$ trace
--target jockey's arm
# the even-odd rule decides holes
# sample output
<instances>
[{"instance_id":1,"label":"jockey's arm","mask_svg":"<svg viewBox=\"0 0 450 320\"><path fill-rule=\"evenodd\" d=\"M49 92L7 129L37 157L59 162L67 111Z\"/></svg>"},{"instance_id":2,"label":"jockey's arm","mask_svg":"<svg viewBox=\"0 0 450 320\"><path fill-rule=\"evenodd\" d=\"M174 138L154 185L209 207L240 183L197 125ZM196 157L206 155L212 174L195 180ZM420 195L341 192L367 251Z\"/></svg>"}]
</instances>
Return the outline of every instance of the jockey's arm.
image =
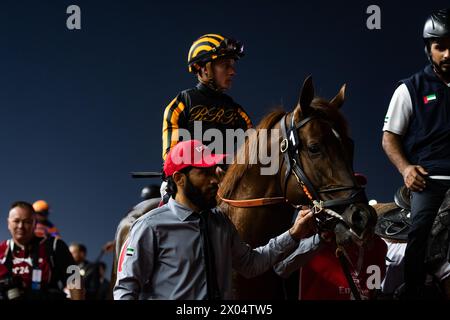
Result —
<instances>
[{"instance_id":1,"label":"jockey's arm","mask_svg":"<svg viewBox=\"0 0 450 320\"><path fill-rule=\"evenodd\" d=\"M242 120L243 125L242 128L244 131L248 129L253 128L253 125L251 120L248 114L244 111L242 107L239 107L238 109L238 113Z\"/></svg>"},{"instance_id":2,"label":"jockey's arm","mask_svg":"<svg viewBox=\"0 0 450 320\"><path fill-rule=\"evenodd\" d=\"M164 161L166 156L172 147L179 141L180 129L186 129L186 119L185 111L186 107L180 96L176 96L166 108L164 113L162 131L162 157Z\"/></svg>"}]
</instances>

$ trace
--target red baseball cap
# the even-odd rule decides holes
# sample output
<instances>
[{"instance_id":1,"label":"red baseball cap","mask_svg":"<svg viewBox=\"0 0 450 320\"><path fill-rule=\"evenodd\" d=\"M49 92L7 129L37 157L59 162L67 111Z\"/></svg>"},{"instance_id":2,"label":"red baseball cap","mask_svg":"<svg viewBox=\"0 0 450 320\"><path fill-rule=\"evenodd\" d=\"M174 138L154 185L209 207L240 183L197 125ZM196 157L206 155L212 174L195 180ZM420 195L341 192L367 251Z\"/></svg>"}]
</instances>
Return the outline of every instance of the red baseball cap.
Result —
<instances>
[{"instance_id":1,"label":"red baseball cap","mask_svg":"<svg viewBox=\"0 0 450 320\"><path fill-rule=\"evenodd\" d=\"M180 142L173 147L169 152L164 163L164 173L166 177L170 177L175 172L190 166L204 168L214 166L222 162L222 161L228 154L212 154L210 149L209 149L198 140L189 140Z\"/></svg>"}]
</instances>

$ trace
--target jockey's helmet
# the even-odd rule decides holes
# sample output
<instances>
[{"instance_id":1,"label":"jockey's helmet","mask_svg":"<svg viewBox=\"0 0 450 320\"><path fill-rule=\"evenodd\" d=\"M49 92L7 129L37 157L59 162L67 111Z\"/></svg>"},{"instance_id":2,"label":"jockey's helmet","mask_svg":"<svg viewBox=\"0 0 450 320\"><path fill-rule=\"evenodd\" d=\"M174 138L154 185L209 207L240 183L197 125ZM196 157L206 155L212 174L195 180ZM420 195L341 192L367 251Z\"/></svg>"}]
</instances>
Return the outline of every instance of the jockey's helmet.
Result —
<instances>
[{"instance_id":1,"label":"jockey's helmet","mask_svg":"<svg viewBox=\"0 0 450 320\"><path fill-rule=\"evenodd\" d=\"M225 37L219 34L206 34L194 41L190 48L188 56L188 69L190 73L198 73L202 66L218 58L225 57L230 57L236 60L244 56L244 48L242 43L230 38Z\"/></svg>"},{"instance_id":2,"label":"jockey's helmet","mask_svg":"<svg viewBox=\"0 0 450 320\"><path fill-rule=\"evenodd\" d=\"M146 200L154 198L159 198L160 196L160 187L157 185L148 185L150 186L145 186L141 191L141 198L144 200Z\"/></svg>"},{"instance_id":3,"label":"jockey's helmet","mask_svg":"<svg viewBox=\"0 0 450 320\"><path fill-rule=\"evenodd\" d=\"M44 215L48 215L49 211L49 206L47 202L43 200L39 200L33 203L33 208L35 212Z\"/></svg>"}]
</instances>

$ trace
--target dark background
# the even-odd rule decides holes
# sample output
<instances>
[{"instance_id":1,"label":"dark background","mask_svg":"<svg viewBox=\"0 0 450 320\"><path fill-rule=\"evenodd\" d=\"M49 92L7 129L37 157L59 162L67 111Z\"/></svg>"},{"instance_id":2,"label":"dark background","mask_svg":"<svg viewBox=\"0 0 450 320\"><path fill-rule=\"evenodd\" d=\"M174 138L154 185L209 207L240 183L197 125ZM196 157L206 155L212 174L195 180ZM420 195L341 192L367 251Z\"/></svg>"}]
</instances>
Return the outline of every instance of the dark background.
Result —
<instances>
[{"instance_id":1,"label":"dark background","mask_svg":"<svg viewBox=\"0 0 450 320\"><path fill-rule=\"evenodd\" d=\"M204 33L221 33L244 41L247 55L238 65L237 75L230 95L243 106L256 123L276 105L281 103L290 109L296 102L301 84L307 75L313 74L317 94L329 98L333 97L343 83L347 83L347 99L343 111L348 119L356 145L355 170L368 176L368 197L380 201L392 201L394 191L402 182L401 177L388 161L381 147L381 138L384 115L397 81L417 71L427 63L421 38L422 27L426 17L431 11L448 6L448 1L428 1L413 4L409 1L384 2L304 1L128 1L15 1L0 2L0 239L10 238L6 223L9 206L15 200L35 201L42 198L50 203L52 210L50 218L60 230L66 242L78 241L87 244L89 259L95 259L103 243L113 238L117 224L131 206L138 202L141 188L150 181L133 180L128 173L132 171L161 169L161 128L164 108L179 91L195 84L195 79L186 70L187 52L192 42ZM66 8L72 4L80 5L82 29L77 32L66 29ZM380 5L382 29L373 31L366 28L366 8L372 4Z\"/></svg>"}]
</instances>

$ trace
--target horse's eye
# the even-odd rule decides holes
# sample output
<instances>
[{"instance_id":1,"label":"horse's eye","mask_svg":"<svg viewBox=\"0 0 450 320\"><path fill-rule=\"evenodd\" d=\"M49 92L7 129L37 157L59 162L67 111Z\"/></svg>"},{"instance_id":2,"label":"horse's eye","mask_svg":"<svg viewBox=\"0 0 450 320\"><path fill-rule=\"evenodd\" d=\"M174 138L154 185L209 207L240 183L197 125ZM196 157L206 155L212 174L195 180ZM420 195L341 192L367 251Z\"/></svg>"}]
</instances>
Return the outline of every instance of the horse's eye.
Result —
<instances>
[{"instance_id":1,"label":"horse's eye","mask_svg":"<svg viewBox=\"0 0 450 320\"><path fill-rule=\"evenodd\" d=\"M308 146L308 151L312 154L316 154L320 152L320 145L318 144L313 144Z\"/></svg>"}]
</instances>

